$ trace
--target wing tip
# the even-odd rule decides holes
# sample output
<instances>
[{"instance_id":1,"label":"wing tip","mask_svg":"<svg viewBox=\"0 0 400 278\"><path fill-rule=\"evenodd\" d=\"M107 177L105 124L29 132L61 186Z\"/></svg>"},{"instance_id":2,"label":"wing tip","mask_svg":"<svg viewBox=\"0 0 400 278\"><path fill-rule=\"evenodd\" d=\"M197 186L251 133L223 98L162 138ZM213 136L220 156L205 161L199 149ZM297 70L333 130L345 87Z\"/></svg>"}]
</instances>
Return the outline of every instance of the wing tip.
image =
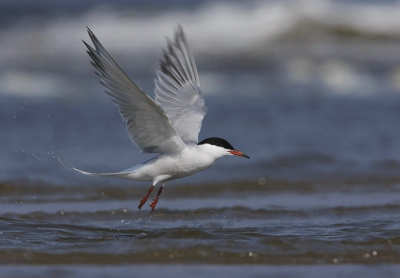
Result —
<instances>
[{"instance_id":1,"label":"wing tip","mask_svg":"<svg viewBox=\"0 0 400 278\"><path fill-rule=\"evenodd\" d=\"M97 41L96 37L91 29L87 26L86 27L87 31L91 39L93 40L94 37Z\"/></svg>"},{"instance_id":2,"label":"wing tip","mask_svg":"<svg viewBox=\"0 0 400 278\"><path fill-rule=\"evenodd\" d=\"M175 30L176 30L175 33L178 34L182 34L183 35L184 34L182 25L178 23L177 24Z\"/></svg>"}]
</instances>

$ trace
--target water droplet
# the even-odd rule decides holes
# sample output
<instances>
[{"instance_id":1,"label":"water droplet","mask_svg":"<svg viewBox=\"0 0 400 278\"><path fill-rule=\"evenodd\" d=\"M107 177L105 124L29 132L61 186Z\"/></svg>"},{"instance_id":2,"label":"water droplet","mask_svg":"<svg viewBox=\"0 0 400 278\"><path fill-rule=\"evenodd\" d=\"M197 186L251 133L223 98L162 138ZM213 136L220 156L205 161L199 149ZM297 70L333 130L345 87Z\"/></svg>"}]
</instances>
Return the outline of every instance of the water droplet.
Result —
<instances>
[{"instance_id":1,"label":"water droplet","mask_svg":"<svg viewBox=\"0 0 400 278\"><path fill-rule=\"evenodd\" d=\"M266 179L264 177L260 177L258 181L259 185L263 185L266 184Z\"/></svg>"}]
</instances>

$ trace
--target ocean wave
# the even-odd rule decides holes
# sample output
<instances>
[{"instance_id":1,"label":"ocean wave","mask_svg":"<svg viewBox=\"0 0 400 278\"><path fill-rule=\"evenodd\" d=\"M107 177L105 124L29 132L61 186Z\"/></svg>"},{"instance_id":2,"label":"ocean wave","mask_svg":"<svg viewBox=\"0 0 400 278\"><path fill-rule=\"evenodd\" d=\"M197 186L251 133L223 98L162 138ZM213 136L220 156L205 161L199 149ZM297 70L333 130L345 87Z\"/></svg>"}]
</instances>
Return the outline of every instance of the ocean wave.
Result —
<instances>
[{"instance_id":1,"label":"ocean wave","mask_svg":"<svg viewBox=\"0 0 400 278\"><path fill-rule=\"evenodd\" d=\"M142 72L151 75L157 65L164 42L164 35L170 37L174 26L178 23L183 25L200 67L204 69L233 69L286 68L288 80L296 84L313 79L316 73L321 73L319 79L324 88L342 93L350 92L368 96L383 85L366 71L359 71L356 64L390 63L387 75L388 88L398 88L398 69L393 64L399 62L400 57L396 54L400 38L400 6L398 2L374 4L327 0L319 1L304 1L256 1L246 4L222 2L205 3L193 9L141 10L132 6L121 9L107 7L88 9L58 18L49 14L40 18L32 16L15 20L0 30L1 42L0 65L2 72L0 83L3 93L25 96L43 96L64 95L69 91L76 91L81 85L76 87L74 82L65 78L64 73L81 75L91 71L83 46L80 41L87 38L85 26L89 26L127 72ZM204 74L204 84L212 89L215 79L212 74ZM64 88L59 91L54 84ZM307 74L307 69L312 70L313 74ZM223 76L217 80L223 82ZM319 63L322 58L325 62Z\"/></svg>"},{"instance_id":2,"label":"ocean wave","mask_svg":"<svg viewBox=\"0 0 400 278\"><path fill-rule=\"evenodd\" d=\"M258 264L276 265L280 264L365 263L396 262L399 255L400 236L394 231L385 231L377 226L368 228L352 223L338 226L326 226L322 229L315 226L301 227L294 225L267 227L222 228L218 226L186 227L159 227L137 229L130 226L110 229L82 224L69 225L57 223L49 223L17 221L1 217L2 231L0 256L3 258L1 264L15 263L20 264L105 264L112 265L124 263L179 263ZM366 237L365 234L372 231L374 232ZM22 248L19 243L24 243Z\"/></svg>"}]
</instances>

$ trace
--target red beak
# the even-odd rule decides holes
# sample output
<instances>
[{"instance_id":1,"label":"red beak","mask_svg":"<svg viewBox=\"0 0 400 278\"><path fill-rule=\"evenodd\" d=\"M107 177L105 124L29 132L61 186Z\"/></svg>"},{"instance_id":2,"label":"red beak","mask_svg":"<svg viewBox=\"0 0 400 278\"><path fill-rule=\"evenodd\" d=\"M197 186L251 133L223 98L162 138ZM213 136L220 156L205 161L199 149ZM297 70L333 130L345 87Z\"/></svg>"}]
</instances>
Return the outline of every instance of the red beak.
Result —
<instances>
[{"instance_id":1,"label":"red beak","mask_svg":"<svg viewBox=\"0 0 400 278\"><path fill-rule=\"evenodd\" d=\"M228 151L233 155L234 155L247 158L250 159L250 157L242 152L238 150L230 150L232 151Z\"/></svg>"}]
</instances>

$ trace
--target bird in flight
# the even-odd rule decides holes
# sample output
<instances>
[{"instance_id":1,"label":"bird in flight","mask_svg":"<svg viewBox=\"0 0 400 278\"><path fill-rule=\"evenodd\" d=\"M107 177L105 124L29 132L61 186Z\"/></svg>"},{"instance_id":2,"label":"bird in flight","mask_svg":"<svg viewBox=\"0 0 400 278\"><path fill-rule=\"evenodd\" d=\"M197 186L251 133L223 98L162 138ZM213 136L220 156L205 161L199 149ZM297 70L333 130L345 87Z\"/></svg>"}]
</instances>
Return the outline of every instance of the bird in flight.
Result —
<instances>
[{"instance_id":1,"label":"bird in flight","mask_svg":"<svg viewBox=\"0 0 400 278\"><path fill-rule=\"evenodd\" d=\"M87 52L92 60L91 64L96 68L96 72L105 91L118 108L122 118L126 122L129 136L132 142L144 153L156 153L160 154L145 162L117 173L91 173L72 168L76 172L92 176L111 177L142 181L152 181L152 185L139 204L139 209L145 204L158 181L162 184L155 199L149 204L153 212L166 182L193 174L209 167L218 159L227 155L232 155L249 158L246 154L236 149L224 139L216 137L208 138L198 142L198 136L202 122L207 110L200 87L200 83L194 58L181 26L177 26L173 43L167 39L167 49L163 52L164 59L160 61L161 71L157 71L157 80L155 80L155 101L146 95L122 70L109 54L91 30L87 28L88 34L95 47L93 48L85 42Z\"/></svg>"}]
</instances>

